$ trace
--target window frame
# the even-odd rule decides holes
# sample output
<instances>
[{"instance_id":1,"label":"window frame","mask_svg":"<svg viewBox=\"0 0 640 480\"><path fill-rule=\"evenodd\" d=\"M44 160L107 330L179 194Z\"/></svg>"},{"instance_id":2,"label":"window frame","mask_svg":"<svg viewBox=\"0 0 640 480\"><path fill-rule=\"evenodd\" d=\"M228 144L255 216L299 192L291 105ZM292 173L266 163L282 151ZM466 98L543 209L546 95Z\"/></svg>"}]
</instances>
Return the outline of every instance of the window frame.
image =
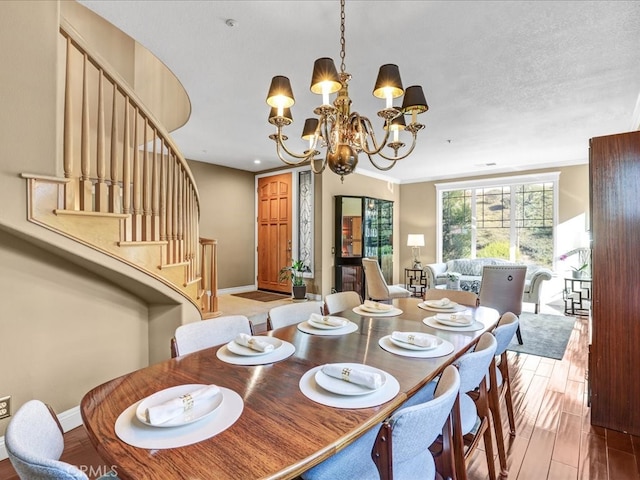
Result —
<instances>
[{"instance_id":1,"label":"window frame","mask_svg":"<svg viewBox=\"0 0 640 480\"><path fill-rule=\"evenodd\" d=\"M436 262L443 263L443 254L442 250L443 244L442 232L443 222L443 202L442 193L446 191L459 190L473 190L471 201L472 216L471 227L472 244L476 242L477 222L476 213L476 197L475 190L481 188L511 187L510 192L511 201L510 244L510 256L512 260L515 256L514 232L516 228L515 216L516 212L515 205L515 187L523 185L541 183L553 183L553 207L552 232L554 259L557 248L557 237L556 233L558 221L558 191L560 171L542 173L512 176L504 176L461 181L436 183ZM475 251L472 251L472 257L475 258Z\"/></svg>"}]
</instances>

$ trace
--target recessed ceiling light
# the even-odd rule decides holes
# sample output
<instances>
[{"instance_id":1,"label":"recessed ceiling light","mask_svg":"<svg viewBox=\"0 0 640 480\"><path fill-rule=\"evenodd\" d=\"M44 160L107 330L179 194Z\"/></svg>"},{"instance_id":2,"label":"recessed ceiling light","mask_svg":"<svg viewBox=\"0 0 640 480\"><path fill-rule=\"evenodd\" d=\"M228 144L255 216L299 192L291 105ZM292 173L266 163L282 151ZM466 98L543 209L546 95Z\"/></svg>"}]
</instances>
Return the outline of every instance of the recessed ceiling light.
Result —
<instances>
[{"instance_id":1,"label":"recessed ceiling light","mask_svg":"<svg viewBox=\"0 0 640 480\"><path fill-rule=\"evenodd\" d=\"M228 27L234 27L238 25L238 23L236 20L232 19L227 19L225 22Z\"/></svg>"},{"instance_id":2,"label":"recessed ceiling light","mask_svg":"<svg viewBox=\"0 0 640 480\"><path fill-rule=\"evenodd\" d=\"M257 159L255 159L254 162L254 164L260 164L261 162L261 160Z\"/></svg>"}]
</instances>

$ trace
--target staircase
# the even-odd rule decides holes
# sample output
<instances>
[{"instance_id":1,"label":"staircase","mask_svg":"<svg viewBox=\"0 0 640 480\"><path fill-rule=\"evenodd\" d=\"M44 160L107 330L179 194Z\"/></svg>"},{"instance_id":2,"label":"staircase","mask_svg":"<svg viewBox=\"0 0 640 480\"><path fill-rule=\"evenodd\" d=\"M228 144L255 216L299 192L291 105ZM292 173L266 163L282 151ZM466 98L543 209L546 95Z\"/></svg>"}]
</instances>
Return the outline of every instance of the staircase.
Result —
<instances>
[{"instance_id":1,"label":"staircase","mask_svg":"<svg viewBox=\"0 0 640 480\"><path fill-rule=\"evenodd\" d=\"M64 110L62 125L62 161L60 177L23 173L28 185L28 220L102 252L150 275L178 292L199 309L203 318L218 316L216 240L199 238L200 201L196 184L188 165L166 130L145 107L136 94L118 74L90 48L72 26L62 19L59 31L65 45L65 73L63 82Z\"/></svg>"}]
</instances>

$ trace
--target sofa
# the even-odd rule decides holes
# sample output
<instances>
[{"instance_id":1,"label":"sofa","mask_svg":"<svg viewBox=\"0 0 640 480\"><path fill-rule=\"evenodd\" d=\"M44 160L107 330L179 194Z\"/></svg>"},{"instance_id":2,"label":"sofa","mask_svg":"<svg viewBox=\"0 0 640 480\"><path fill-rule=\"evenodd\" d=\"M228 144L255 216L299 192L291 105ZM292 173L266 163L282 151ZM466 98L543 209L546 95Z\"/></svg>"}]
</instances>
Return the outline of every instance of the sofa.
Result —
<instances>
[{"instance_id":1,"label":"sofa","mask_svg":"<svg viewBox=\"0 0 640 480\"><path fill-rule=\"evenodd\" d=\"M481 285L483 266L488 265L509 265L514 263L506 260L493 258L478 258L476 259L456 259L441 263L434 263L426 265L423 269L427 288L434 288L438 285L443 285L447 283L449 273L457 273L460 280L460 289L478 293ZM522 302L535 304L535 313L539 313L540 294L543 281L552 279L552 271L536 265L528 265Z\"/></svg>"}]
</instances>

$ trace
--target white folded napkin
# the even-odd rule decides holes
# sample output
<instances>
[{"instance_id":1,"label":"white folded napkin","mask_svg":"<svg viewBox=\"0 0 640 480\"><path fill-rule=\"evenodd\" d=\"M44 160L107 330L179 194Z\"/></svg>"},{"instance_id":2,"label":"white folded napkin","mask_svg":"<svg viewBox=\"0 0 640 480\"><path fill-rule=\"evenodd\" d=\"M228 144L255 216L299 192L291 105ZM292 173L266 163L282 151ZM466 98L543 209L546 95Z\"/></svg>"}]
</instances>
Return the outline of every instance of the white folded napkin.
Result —
<instances>
[{"instance_id":1,"label":"white folded napkin","mask_svg":"<svg viewBox=\"0 0 640 480\"><path fill-rule=\"evenodd\" d=\"M171 419L176 417L189 410L193 409L197 404L212 398L220 392L220 388L215 385L208 385L189 393L154 406L147 408L145 412L146 420L152 425L159 425L164 423Z\"/></svg>"},{"instance_id":2,"label":"white folded napkin","mask_svg":"<svg viewBox=\"0 0 640 480\"><path fill-rule=\"evenodd\" d=\"M437 345L438 340L432 336L427 334L394 331L391 335L393 339L406 343L423 347L429 347Z\"/></svg>"},{"instance_id":3,"label":"white folded napkin","mask_svg":"<svg viewBox=\"0 0 640 480\"><path fill-rule=\"evenodd\" d=\"M453 306L449 298L444 297L444 298L437 300L430 300L428 303L429 305L437 307L441 307L443 308Z\"/></svg>"},{"instance_id":4,"label":"white folded napkin","mask_svg":"<svg viewBox=\"0 0 640 480\"><path fill-rule=\"evenodd\" d=\"M381 387L383 383L383 377L378 373L355 368L349 368L339 364L327 364L322 367L322 372L329 376L372 389L377 389Z\"/></svg>"},{"instance_id":5,"label":"white folded napkin","mask_svg":"<svg viewBox=\"0 0 640 480\"><path fill-rule=\"evenodd\" d=\"M390 311L394 308L393 305L376 302L375 301L365 300L361 308L368 311L377 312Z\"/></svg>"},{"instance_id":6,"label":"white folded napkin","mask_svg":"<svg viewBox=\"0 0 640 480\"><path fill-rule=\"evenodd\" d=\"M339 317L329 316L324 316L313 312L310 316L309 320L316 323L320 324L324 324L330 326L345 326L348 324L348 320Z\"/></svg>"},{"instance_id":7,"label":"white folded napkin","mask_svg":"<svg viewBox=\"0 0 640 480\"><path fill-rule=\"evenodd\" d=\"M244 333L240 333L234 340L238 344L249 348L258 351L265 352L269 352L274 350L274 345Z\"/></svg>"},{"instance_id":8,"label":"white folded napkin","mask_svg":"<svg viewBox=\"0 0 640 480\"><path fill-rule=\"evenodd\" d=\"M473 319L472 315L468 314L460 313L455 313L451 314L445 314L447 315L437 314L437 318L461 325L470 325L473 323Z\"/></svg>"}]
</instances>

